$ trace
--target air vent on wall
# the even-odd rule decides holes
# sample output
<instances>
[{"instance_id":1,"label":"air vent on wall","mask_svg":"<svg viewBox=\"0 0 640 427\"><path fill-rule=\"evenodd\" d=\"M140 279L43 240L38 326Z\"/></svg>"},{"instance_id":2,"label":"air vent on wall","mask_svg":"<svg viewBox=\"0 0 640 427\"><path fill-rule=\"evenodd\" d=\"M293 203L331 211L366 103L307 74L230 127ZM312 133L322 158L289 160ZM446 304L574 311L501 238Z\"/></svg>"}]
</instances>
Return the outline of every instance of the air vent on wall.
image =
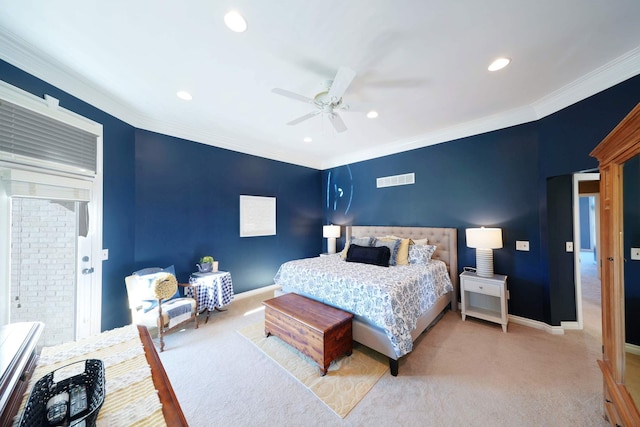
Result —
<instances>
[{"instance_id":1,"label":"air vent on wall","mask_svg":"<svg viewBox=\"0 0 640 427\"><path fill-rule=\"evenodd\" d=\"M415 173L409 173L407 174L397 175L377 178L376 183L377 188L414 184L415 182Z\"/></svg>"}]
</instances>

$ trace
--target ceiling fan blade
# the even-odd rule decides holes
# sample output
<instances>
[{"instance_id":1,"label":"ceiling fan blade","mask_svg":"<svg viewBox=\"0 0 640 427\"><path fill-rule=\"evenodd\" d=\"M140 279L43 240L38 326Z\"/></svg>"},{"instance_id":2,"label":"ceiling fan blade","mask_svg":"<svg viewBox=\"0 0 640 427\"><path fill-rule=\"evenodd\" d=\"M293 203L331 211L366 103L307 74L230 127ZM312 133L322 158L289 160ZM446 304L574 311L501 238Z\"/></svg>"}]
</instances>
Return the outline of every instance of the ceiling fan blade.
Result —
<instances>
[{"instance_id":1,"label":"ceiling fan blade","mask_svg":"<svg viewBox=\"0 0 640 427\"><path fill-rule=\"evenodd\" d=\"M346 91L356 75L356 72L346 67L340 67L334 79L328 94L329 98L337 100L341 98Z\"/></svg>"},{"instance_id":2,"label":"ceiling fan blade","mask_svg":"<svg viewBox=\"0 0 640 427\"><path fill-rule=\"evenodd\" d=\"M286 123L288 125L295 125L301 122L309 119L317 115L322 111L318 110L313 112L312 112Z\"/></svg>"},{"instance_id":3,"label":"ceiling fan blade","mask_svg":"<svg viewBox=\"0 0 640 427\"><path fill-rule=\"evenodd\" d=\"M272 92L286 97L300 101L305 103L309 103L313 104L313 99L298 94L290 91L278 88L273 88Z\"/></svg>"},{"instance_id":4,"label":"ceiling fan blade","mask_svg":"<svg viewBox=\"0 0 640 427\"><path fill-rule=\"evenodd\" d=\"M339 133L343 132L347 130L347 128L344 122L341 118L337 113L332 113L328 115L328 118L331 123L337 132Z\"/></svg>"}]
</instances>

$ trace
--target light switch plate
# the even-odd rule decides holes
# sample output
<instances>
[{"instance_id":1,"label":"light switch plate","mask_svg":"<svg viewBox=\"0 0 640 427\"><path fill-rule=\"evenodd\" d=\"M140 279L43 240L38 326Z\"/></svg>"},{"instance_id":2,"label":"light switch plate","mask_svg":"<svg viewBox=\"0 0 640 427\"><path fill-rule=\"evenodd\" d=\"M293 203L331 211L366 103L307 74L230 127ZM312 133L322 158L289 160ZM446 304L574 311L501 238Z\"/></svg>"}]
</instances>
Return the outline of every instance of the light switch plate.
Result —
<instances>
[{"instance_id":1,"label":"light switch plate","mask_svg":"<svg viewBox=\"0 0 640 427\"><path fill-rule=\"evenodd\" d=\"M573 252L574 248L573 250L573 242L566 242L566 252Z\"/></svg>"},{"instance_id":2,"label":"light switch plate","mask_svg":"<svg viewBox=\"0 0 640 427\"><path fill-rule=\"evenodd\" d=\"M108 260L109 256L109 252L108 249L103 249L102 252L102 260Z\"/></svg>"},{"instance_id":3,"label":"light switch plate","mask_svg":"<svg viewBox=\"0 0 640 427\"><path fill-rule=\"evenodd\" d=\"M521 251L529 251L529 241L516 241L516 250Z\"/></svg>"},{"instance_id":4,"label":"light switch plate","mask_svg":"<svg viewBox=\"0 0 640 427\"><path fill-rule=\"evenodd\" d=\"M640 248L631 248L631 254L630 256L631 260L640 260Z\"/></svg>"}]
</instances>

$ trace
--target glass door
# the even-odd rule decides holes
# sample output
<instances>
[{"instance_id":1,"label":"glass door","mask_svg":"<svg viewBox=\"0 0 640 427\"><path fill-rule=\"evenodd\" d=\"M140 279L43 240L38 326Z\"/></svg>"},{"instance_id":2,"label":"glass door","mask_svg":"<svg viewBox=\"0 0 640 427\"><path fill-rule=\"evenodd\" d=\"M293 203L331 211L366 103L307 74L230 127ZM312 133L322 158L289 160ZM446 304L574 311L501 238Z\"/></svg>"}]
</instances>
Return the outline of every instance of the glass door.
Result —
<instances>
[{"instance_id":1,"label":"glass door","mask_svg":"<svg viewBox=\"0 0 640 427\"><path fill-rule=\"evenodd\" d=\"M87 292L82 292L78 278L78 261L80 240L87 237L81 237L83 225L80 220L85 202L18 197L12 197L11 202L11 238L10 249L11 269L10 304L9 318L11 322L40 321L46 324L40 343L46 347L77 339L80 327L89 314L84 312L90 309L90 303L85 302Z\"/></svg>"}]
</instances>

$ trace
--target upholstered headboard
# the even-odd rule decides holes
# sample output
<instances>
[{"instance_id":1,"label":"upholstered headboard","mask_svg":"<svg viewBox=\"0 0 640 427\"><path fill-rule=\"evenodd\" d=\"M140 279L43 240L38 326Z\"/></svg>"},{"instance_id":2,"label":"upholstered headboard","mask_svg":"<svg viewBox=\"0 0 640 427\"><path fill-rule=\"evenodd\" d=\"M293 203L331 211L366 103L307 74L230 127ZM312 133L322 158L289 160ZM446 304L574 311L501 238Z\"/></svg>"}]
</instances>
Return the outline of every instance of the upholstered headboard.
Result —
<instances>
[{"instance_id":1,"label":"upholstered headboard","mask_svg":"<svg viewBox=\"0 0 640 427\"><path fill-rule=\"evenodd\" d=\"M443 261L447 265L452 283L454 287L454 303L451 310L456 311L457 307L459 287L458 282L457 241L457 229L453 228L417 227L387 226L346 226L346 239L349 240L351 236L357 237L378 236L384 236L391 235L404 238L419 239L427 238L429 243L438 247L431 258Z\"/></svg>"}]
</instances>

